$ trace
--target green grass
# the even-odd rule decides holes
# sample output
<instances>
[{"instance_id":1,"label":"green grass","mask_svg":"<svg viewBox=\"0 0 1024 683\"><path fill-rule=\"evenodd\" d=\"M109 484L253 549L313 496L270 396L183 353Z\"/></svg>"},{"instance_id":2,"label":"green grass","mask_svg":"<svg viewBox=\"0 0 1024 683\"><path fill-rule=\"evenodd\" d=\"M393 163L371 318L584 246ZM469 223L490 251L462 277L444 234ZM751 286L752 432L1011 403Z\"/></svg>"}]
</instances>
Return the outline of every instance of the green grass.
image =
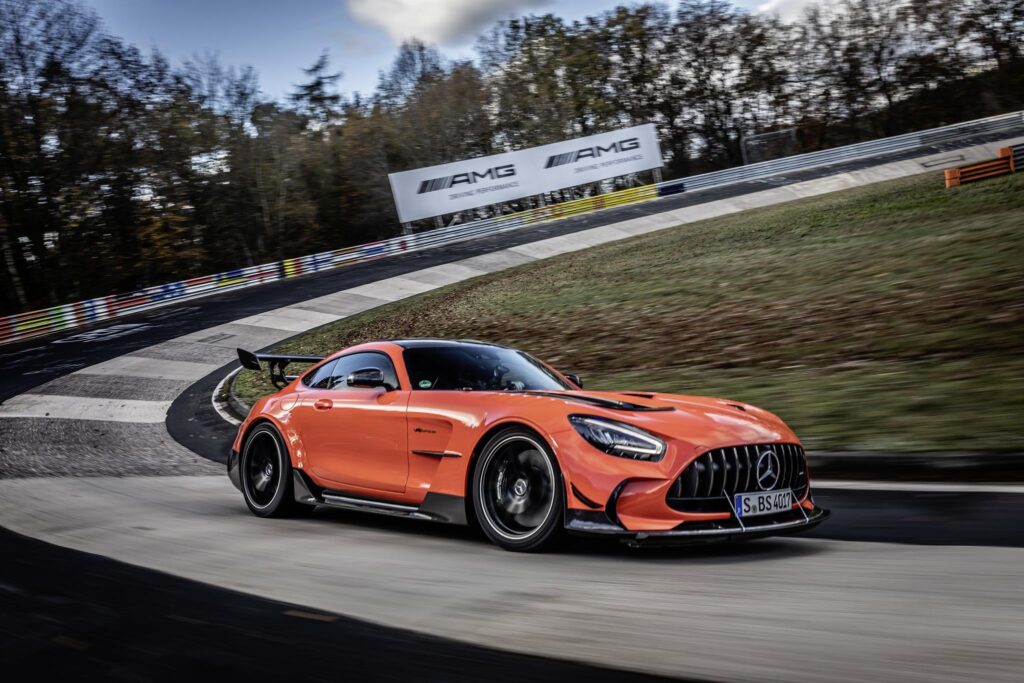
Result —
<instances>
[{"instance_id":1,"label":"green grass","mask_svg":"<svg viewBox=\"0 0 1024 683\"><path fill-rule=\"evenodd\" d=\"M758 404L786 418L811 448L911 451L934 450L1024 451L1024 209L1024 173L945 191L940 173L923 175L704 221L519 267L391 304L318 329L281 347L296 353L328 353L358 341L405 336L469 337L515 345L585 377L588 387L607 389L639 388L724 396ZM272 389L252 372L238 381L238 393L249 400Z\"/></svg>"}]
</instances>

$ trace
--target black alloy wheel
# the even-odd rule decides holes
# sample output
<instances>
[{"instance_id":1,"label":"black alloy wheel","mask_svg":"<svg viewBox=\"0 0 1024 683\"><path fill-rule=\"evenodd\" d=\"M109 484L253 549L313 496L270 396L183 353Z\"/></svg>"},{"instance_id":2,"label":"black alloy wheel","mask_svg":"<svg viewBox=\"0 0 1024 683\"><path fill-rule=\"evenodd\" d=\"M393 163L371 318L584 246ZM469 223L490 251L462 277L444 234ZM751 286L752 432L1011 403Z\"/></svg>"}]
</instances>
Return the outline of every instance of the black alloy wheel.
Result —
<instances>
[{"instance_id":1,"label":"black alloy wheel","mask_svg":"<svg viewBox=\"0 0 1024 683\"><path fill-rule=\"evenodd\" d=\"M564 516L564 487L557 461L544 440L530 430L514 427L496 433L482 449L474 472L473 501L477 517L485 534L496 544L508 550L535 551L550 548L562 537Z\"/></svg>"},{"instance_id":2,"label":"black alloy wheel","mask_svg":"<svg viewBox=\"0 0 1024 683\"><path fill-rule=\"evenodd\" d=\"M278 517L295 516L312 511L312 506L301 504L294 500L292 481L292 469L288 452L278 431L270 423L264 423L253 429L247 436L241 456L240 471L243 494L247 505L254 514L263 517Z\"/></svg>"}]
</instances>

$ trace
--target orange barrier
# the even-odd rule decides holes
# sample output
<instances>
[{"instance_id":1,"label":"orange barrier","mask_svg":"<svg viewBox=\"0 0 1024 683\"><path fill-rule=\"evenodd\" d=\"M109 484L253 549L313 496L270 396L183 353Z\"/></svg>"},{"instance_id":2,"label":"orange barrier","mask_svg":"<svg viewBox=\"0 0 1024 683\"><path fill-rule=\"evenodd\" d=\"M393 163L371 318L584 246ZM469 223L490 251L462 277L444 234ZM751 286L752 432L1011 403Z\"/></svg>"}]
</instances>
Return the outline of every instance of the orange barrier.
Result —
<instances>
[{"instance_id":1,"label":"orange barrier","mask_svg":"<svg viewBox=\"0 0 1024 683\"><path fill-rule=\"evenodd\" d=\"M945 185L947 189L966 183L1007 174L1015 173L1014 148L1006 147L999 150L997 159L978 162L955 168L945 170Z\"/></svg>"}]
</instances>

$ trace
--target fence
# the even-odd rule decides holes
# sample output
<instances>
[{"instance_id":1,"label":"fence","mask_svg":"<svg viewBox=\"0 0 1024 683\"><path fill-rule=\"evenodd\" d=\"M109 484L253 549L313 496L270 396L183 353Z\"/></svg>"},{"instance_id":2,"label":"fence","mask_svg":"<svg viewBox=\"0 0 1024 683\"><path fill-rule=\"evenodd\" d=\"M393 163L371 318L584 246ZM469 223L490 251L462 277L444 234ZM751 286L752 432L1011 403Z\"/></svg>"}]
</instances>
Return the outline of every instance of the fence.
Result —
<instances>
[{"instance_id":1,"label":"fence","mask_svg":"<svg viewBox=\"0 0 1024 683\"><path fill-rule=\"evenodd\" d=\"M997 158L974 163L950 169L944 170L945 184L947 189L966 183L993 177L1009 174L1024 169L1024 145L1000 148Z\"/></svg>"},{"instance_id":2,"label":"fence","mask_svg":"<svg viewBox=\"0 0 1024 683\"><path fill-rule=\"evenodd\" d=\"M777 159L656 184L638 187L419 233L185 280L151 287L125 294L113 295L0 318L0 345L117 318L210 295L322 271L392 255L438 247L519 228L523 226L650 200L678 193L746 181L843 162L915 150L983 135L1017 132L1024 133L1024 111L934 129Z\"/></svg>"},{"instance_id":3,"label":"fence","mask_svg":"<svg viewBox=\"0 0 1024 683\"><path fill-rule=\"evenodd\" d=\"M852 161L878 156L906 152L980 136L1024 131L1024 111L1001 115L919 132L906 134L830 149L787 157L691 177L684 179L687 191L751 180L787 172Z\"/></svg>"}]
</instances>

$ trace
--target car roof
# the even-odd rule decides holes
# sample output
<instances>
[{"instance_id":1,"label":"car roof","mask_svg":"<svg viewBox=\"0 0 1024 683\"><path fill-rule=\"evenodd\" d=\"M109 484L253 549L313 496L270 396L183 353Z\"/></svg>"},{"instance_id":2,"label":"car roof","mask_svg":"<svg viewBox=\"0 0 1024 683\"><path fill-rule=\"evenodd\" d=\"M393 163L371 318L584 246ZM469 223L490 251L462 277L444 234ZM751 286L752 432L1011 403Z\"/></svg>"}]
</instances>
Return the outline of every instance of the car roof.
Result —
<instances>
[{"instance_id":1,"label":"car roof","mask_svg":"<svg viewBox=\"0 0 1024 683\"><path fill-rule=\"evenodd\" d=\"M408 338L406 339L391 339L386 341L398 345L404 349L421 348L454 348L472 346L483 346L507 349L511 347L492 343L473 340L459 340L432 338Z\"/></svg>"}]
</instances>

